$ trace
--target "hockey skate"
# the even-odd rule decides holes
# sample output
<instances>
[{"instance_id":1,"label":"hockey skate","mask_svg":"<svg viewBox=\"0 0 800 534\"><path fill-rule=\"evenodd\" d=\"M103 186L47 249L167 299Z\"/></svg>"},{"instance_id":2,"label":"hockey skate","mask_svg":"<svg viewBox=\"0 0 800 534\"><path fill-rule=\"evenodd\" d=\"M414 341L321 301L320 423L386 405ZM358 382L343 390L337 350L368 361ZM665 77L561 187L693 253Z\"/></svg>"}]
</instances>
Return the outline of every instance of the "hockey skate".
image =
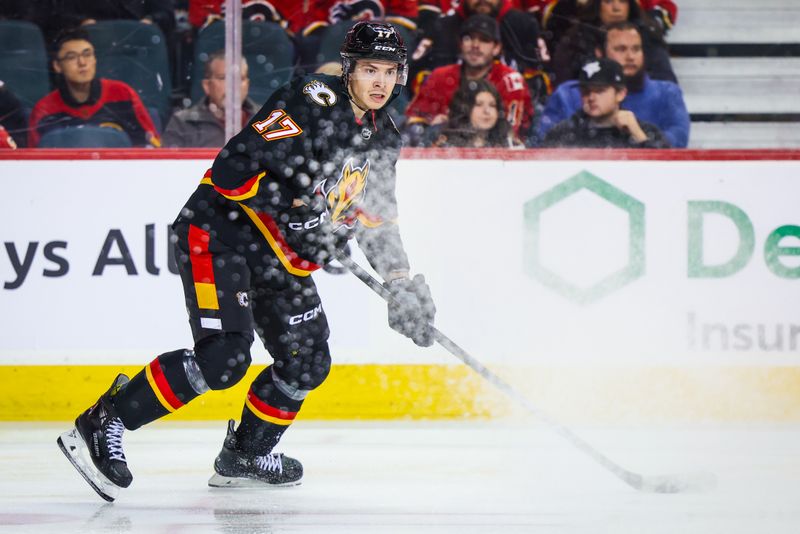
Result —
<instances>
[{"instance_id":1,"label":"hockey skate","mask_svg":"<svg viewBox=\"0 0 800 534\"><path fill-rule=\"evenodd\" d=\"M246 453L237 449L236 437L233 420L229 420L227 434L221 451L214 462L215 474L209 479L208 486L219 488L225 487L250 488L279 487L300 485L304 468L298 460L285 456L281 453L272 453L265 456L259 456Z\"/></svg>"},{"instance_id":2,"label":"hockey skate","mask_svg":"<svg viewBox=\"0 0 800 534\"><path fill-rule=\"evenodd\" d=\"M130 486L132 479L122 448L122 436L124 427L111 402L111 397L130 380L126 375L120 374L106 393L101 396L97 403L77 417L74 429L62 434L56 441L65 455L92 488L106 501L113 502L121 489Z\"/></svg>"}]
</instances>

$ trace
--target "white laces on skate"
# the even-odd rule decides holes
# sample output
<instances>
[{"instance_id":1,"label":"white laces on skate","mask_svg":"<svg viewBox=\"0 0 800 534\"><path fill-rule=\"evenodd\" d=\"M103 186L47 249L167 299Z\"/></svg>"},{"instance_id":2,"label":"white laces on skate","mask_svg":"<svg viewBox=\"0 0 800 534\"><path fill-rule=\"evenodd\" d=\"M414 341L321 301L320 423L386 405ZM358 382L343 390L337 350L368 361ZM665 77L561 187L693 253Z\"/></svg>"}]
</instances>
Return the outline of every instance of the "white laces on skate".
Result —
<instances>
[{"instance_id":1,"label":"white laces on skate","mask_svg":"<svg viewBox=\"0 0 800 534\"><path fill-rule=\"evenodd\" d=\"M255 459L256 464L260 469L265 470L272 471L276 471L281 474L283 465L281 459L282 454L275 453L265 456L256 456Z\"/></svg>"},{"instance_id":2,"label":"white laces on skate","mask_svg":"<svg viewBox=\"0 0 800 534\"><path fill-rule=\"evenodd\" d=\"M126 462L122 447L122 437L124 429L124 426L120 419L116 418L111 418L108 422L105 432L110 460L111 459Z\"/></svg>"}]
</instances>

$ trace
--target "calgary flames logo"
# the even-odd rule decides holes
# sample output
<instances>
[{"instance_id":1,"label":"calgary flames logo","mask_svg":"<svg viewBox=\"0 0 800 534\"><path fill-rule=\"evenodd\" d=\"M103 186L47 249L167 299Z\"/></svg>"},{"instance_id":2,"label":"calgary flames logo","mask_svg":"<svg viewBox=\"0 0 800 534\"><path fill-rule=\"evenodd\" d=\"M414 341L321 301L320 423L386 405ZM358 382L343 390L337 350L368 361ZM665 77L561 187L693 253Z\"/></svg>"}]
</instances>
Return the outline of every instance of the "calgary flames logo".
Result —
<instances>
[{"instance_id":1,"label":"calgary flames logo","mask_svg":"<svg viewBox=\"0 0 800 534\"><path fill-rule=\"evenodd\" d=\"M302 91L315 103L322 106L332 106L336 104L337 99L335 92L322 82L317 80L313 80L304 86Z\"/></svg>"},{"instance_id":2,"label":"calgary flames logo","mask_svg":"<svg viewBox=\"0 0 800 534\"><path fill-rule=\"evenodd\" d=\"M328 181L319 182L315 190L324 196L326 200L331 223L334 231L343 226L351 229L355 224L358 213L358 206L364 195L370 167L369 160L361 167L354 166L352 157L345 164L336 183L330 188L325 187Z\"/></svg>"}]
</instances>

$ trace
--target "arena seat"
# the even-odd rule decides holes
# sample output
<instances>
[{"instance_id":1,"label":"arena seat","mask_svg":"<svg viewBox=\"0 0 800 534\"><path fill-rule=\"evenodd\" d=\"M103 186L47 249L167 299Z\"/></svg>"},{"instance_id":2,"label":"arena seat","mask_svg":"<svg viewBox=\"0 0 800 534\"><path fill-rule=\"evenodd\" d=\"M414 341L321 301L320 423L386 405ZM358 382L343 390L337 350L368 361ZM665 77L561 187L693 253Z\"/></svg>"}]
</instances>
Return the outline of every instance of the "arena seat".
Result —
<instances>
[{"instance_id":1,"label":"arena seat","mask_svg":"<svg viewBox=\"0 0 800 534\"><path fill-rule=\"evenodd\" d=\"M704 44L709 43L722 44L745 43L749 44L766 43L800 43L800 6L796 0L680 0L677 24L668 34L669 44Z\"/></svg>"},{"instance_id":2,"label":"arena seat","mask_svg":"<svg viewBox=\"0 0 800 534\"><path fill-rule=\"evenodd\" d=\"M158 26L131 20L105 20L86 26L96 50L97 58L97 76L123 81L135 89L146 107L157 109L162 123L167 120L170 113L170 100L172 88L166 41Z\"/></svg>"},{"instance_id":3,"label":"arena seat","mask_svg":"<svg viewBox=\"0 0 800 534\"><path fill-rule=\"evenodd\" d=\"M726 121L697 121L692 123L692 128L690 138L690 148L701 149L720 149L737 148L760 149L795 149L800 147L800 125L796 122L748 122Z\"/></svg>"},{"instance_id":4,"label":"arena seat","mask_svg":"<svg viewBox=\"0 0 800 534\"><path fill-rule=\"evenodd\" d=\"M81 126L79 127L69 127L52 130L41 137L38 147L43 148L130 148L133 144L126 133L113 128L93 126Z\"/></svg>"},{"instance_id":5,"label":"arena seat","mask_svg":"<svg viewBox=\"0 0 800 534\"><path fill-rule=\"evenodd\" d=\"M47 94L50 90L48 61L44 39L40 30L37 26L29 22L12 20L0 20L0 48L3 52L0 56L0 78L17 97L28 111L32 109L36 102Z\"/></svg>"},{"instance_id":6,"label":"arena seat","mask_svg":"<svg viewBox=\"0 0 800 534\"><path fill-rule=\"evenodd\" d=\"M720 57L712 58L702 57L698 58L672 58L672 65L682 87L687 107L692 114L800 114L800 58L774 57Z\"/></svg>"},{"instance_id":7,"label":"arena seat","mask_svg":"<svg viewBox=\"0 0 800 534\"><path fill-rule=\"evenodd\" d=\"M672 64L681 86L692 121L689 148L800 148L800 66L800 1L789 0L680 0L677 24L667 36L673 58Z\"/></svg>"},{"instance_id":8,"label":"arena seat","mask_svg":"<svg viewBox=\"0 0 800 534\"><path fill-rule=\"evenodd\" d=\"M293 44L284 30L277 24L270 22L243 21L242 55L248 60L250 84L249 96L260 107L276 89L290 80L294 70L295 53ZM223 21L216 21L199 32L195 46L194 60L191 72L191 84L190 97L193 103L199 101L203 96L201 82L203 78L205 64L209 55L225 48L225 26Z\"/></svg>"}]
</instances>

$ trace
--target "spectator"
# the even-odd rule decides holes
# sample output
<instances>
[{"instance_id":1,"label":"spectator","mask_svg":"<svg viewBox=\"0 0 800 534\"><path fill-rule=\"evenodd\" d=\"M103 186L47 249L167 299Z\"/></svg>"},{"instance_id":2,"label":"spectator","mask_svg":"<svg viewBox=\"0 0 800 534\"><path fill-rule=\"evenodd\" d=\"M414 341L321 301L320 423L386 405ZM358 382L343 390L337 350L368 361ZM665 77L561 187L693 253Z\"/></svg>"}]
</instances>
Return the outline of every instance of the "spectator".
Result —
<instances>
[{"instance_id":1,"label":"spectator","mask_svg":"<svg viewBox=\"0 0 800 534\"><path fill-rule=\"evenodd\" d=\"M290 27L295 34L300 52L300 65L303 70L310 71L318 67L321 61L332 60L319 49L323 39L333 26L345 24L349 27L354 22L360 20L382 20L414 33L417 29L418 6L416 0L372 0L364 1L342 0L318 0L310 3L309 8L303 10L302 16L293 16Z\"/></svg>"},{"instance_id":2,"label":"spectator","mask_svg":"<svg viewBox=\"0 0 800 534\"><path fill-rule=\"evenodd\" d=\"M669 144L656 126L645 122L640 123L632 112L619 108L628 91L625 86L622 66L614 60L600 57L587 63L581 68L579 84L583 108L569 118L559 123L547 133L542 146L546 148L566 147L579 148L669 148Z\"/></svg>"},{"instance_id":3,"label":"spectator","mask_svg":"<svg viewBox=\"0 0 800 534\"><path fill-rule=\"evenodd\" d=\"M52 66L56 73L57 89L45 96L34 106L30 119L29 146L36 147L42 135L57 128L84 125L107 126L126 132L135 146L160 146L160 140L150 117L136 92L129 86L121 81L96 78L96 62L95 51L85 30L73 29L62 33L55 42Z\"/></svg>"},{"instance_id":4,"label":"spectator","mask_svg":"<svg viewBox=\"0 0 800 534\"><path fill-rule=\"evenodd\" d=\"M460 39L463 25L470 16L478 14L490 16L496 20L500 29L503 54L501 59L508 65L522 73L529 86L533 99L537 100L547 95L549 82L543 72L543 62L547 53L544 42L539 36L539 27L534 14L512 8L512 0L463 0L453 14L435 19L432 29L423 35L412 57L412 78L418 86L434 68L454 63L458 60Z\"/></svg>"},{"instance_id":5,"label":"spectator","mask_svg":"<svg viewBox=\"0 0 800 534\"><path fill-rule=\"evenodd\" d=\"M242 17L246 20L275 22L285 29L294 39L297 46L300 70L312 72L322 60L318 56L320 44L329 27L341 22L361 20L383 20L412 31L416 31L417 0L372 0L364 1L342 0L317 0L313 1L283 0L242 0ZM189 0L189 19L194 28L201 28L222 17L224 0Z\"/></svg>"},{"instance_id":6,"label":"spectator","mask_svg":"<svg viewBox=\"0 0 800 534\"><path fill-rule=\"evenodd\" d=\"M285 29L289 27L293 20L300 21L310 8L306 2L302 2L301 7L296 0L242 0L242 18L246 20L276 22ZM201 29L215 21L223 18L223 11L225 0L188 0L188 20L194 28Z\"/></svg>"},{"instance_id":7,"label":"spectator","mask_svg":"<svg viewBox=\"0 0 800 534\"><path fill-rule=\"evenodd\" d=\"M497 88L502 97L500 101L505 111L505 116L517 135L521 132L529 132L533 111L532 102L528 87L520 73L496 60L502 49L497 21L487 15L473 15L462 25L461 34L460 53L461 63L439 67L429 76L406 110L407 122L406 131L410 144L417 144L427 126L442 124L446 121L451 99L458 88L466 81L485 79Z\"/></svg>"},{"instance_id":8,"label":"spectator","mask_svg":"<svg viewBox=\"0 0 800 534\"><path fill-rule=\"evenodd\" d=\"M0 148L14 148L26 146L27 128L27 123L24 111L21 103L13 93L5 86L4 82L0 81L0 127L4 131L0 136Z\"/></svg>"},{"instance_id":9,"label":"spectator","mask_svg":"<svg viewBox=\"0 0 800 534\"><path fill-rule=\"evenodd\" d=\"M1 124L0 126L0 150L5 149L14 149L18 148L16 143L6 130Z\"/></svg>"},{"instance_id":10,"label":"spectator","mask_svg":"<svg viewBox=\"0 0 800 534\"><path fill-rule=\"evenodd\" d=\"M653 79L677 82L677 78L673 72L666 44L662 32L654 21L644 13L635 0L592 0L591 4L587 5L587 20L577 22L564 35L554 49L552 67L555 78L555 85L577 78L580 65L586 61L595 57L595 49L601 46L605 36L606 27L612 24L628 21L637 25L640 31L644 53L646 69Z\"/></svg>"},{"instance_id":11,"label":"spectator","mask_svg":"<svg viewBox=\"0 0 800 534\"><path fill-rule=\"evenodd\" d=\"M75 26L95 23L99 20L112 20L116 19L137 20L147 24L157 24L165 36L170 36L175 28L174 0L107 0L100 2L96 0L61 0L61 14L63 23L69 26Z\"/></svg>"},{"instance_id":12,"label":"spectator","mask_svg":"<svg viewBox=\"0 0 800 534\"><path fill-rule=\"evenodd\" d=\"M650 17L653 20L658 24L663 34L666 34L674 25L677 20L678 8L673 0L638 0L641 6Z\"/></svg>"},{"instance_id":13,"label":"spectator","mask_svg":"<svg viewBox=\"0 0 800 534\"><path fill-rule=\"evenodd\" d=\"M540 14L543 30L543 34L549 45L553 47L576 22L587 19L586 7L592 7L592 0L522 0L523 4L530 4L527 8ZM636 0L644 12L656 23L663 35L671 28L677 19L677 5L671 0Z\"/></svg>"},{"instance_id":14,"label":"spectator","mask_svg":"<svg viewBox=\"0 0 800 534\"><path fill-rule=\"evenodd\" d=\"M190 108L178 111L171 118L163 135L163 145L170 147L208 147L221 148L225 143L225 81L226 74L225 53L224 50L211 54L206 62L202 87L205 97ZM243 56L241 72L242 128L258 110L257 104L247 97L249 89L248 64Z\"/></svg>"},{"instance_id":15,"label":"spectator","mask_svg":"<svg viewBox=\"0 0 800 534\"><path fill-rule=\"evenodd\" d=\"M485 80L468 81L454 94L450 108L449 119L438 138L433 144L438 147L466 147L471 148L494 147L500 148L521 147L521 143L513 136L511 126L505 118L499 92L492 84Z\"/></svg>"},{"instance_id":16,"label":"spectator","mask_svg":"<svg viewBox=\"0 0 800 534\"><path fill-rule=\"evenodd\" d=\"M418 12L417 25L421 35L428 35L432 34L434 25L438 18L452 14L459 0L418 0Z\"/></svg>"},{"instance_id":17,"label":"spectator","mask_svg":"<svg viewBox=\"0 0 800 534\"><path fill-rule=\"evenodd\" d=\"M602 49L596 51L598 56L603 54L623 65L626 84L628 91L622 107L633 112L638 120L653 123L662 131L673 148L684 148L688 145L690 126L690 119L680 87L673 82L652 80L644 70L644 60L641 35L638 26L629 22L622 22L609 26ZM547 102L539 126L539 139L543 138L547 131L555 124L567 118L581 108L581 97L577 82L569 81L559 86Z\"/></svg>"}]
</instances>

